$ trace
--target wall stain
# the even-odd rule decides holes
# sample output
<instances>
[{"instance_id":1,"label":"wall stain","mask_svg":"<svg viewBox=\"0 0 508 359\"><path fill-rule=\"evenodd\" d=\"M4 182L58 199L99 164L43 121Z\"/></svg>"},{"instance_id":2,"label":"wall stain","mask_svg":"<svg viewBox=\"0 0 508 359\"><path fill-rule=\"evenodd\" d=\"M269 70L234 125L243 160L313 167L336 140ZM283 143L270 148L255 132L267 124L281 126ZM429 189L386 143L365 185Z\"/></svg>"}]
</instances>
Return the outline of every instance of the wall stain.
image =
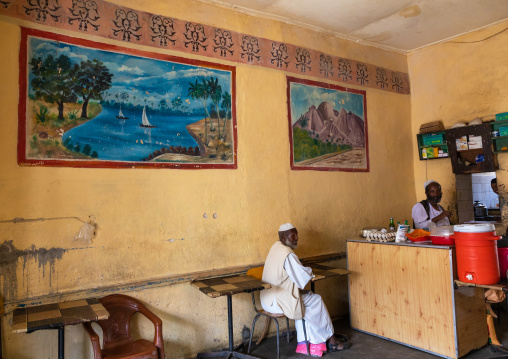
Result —
<instances>
[{"instance_id":1,"label":"wall stain","mask_svg":"<svg viewBox=\"0 0 508 359\"><path fill-rule=\"evenodd\" d=\"M421 8L417 5L413 5L411 6L406 8L398 12L401 17L407 18L410 17L415 17L421 14Z\"/></svg>"},{"instance_id":2,"label":"wall stain","mask_svg":"<svg viewBox=\"0 0 508 359\"><path fill-rule=\"evenodd\" d=\"M42 266L42 275L45 276L46 267L49 263L49 273L50 287L51 285L51 275L54 271L54 267L55 261L61 259L63 255L67 250L62 248L52 248L48 249L44 248L37 248L33 244L30 249L20 250L15 247L12 240L10 240L0 244L0 277L2 285L2 293L0 293L6 303L7 302L15 299L17 294L18 282L16 274L19 259L22 259L23 263L23 271L25 271L27 262L30 260L36 260L40 270Z\"/></svg>"}]
</instances>

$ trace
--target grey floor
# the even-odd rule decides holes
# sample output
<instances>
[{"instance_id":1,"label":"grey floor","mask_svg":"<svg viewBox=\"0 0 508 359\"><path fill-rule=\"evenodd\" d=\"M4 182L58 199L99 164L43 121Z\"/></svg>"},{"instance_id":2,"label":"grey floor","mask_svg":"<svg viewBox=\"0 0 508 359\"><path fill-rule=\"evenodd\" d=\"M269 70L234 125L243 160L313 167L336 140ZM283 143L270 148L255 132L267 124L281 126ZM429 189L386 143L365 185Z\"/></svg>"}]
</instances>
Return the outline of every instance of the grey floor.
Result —
<instances>
[{"instance_id":1,"label":"grey floor","mask_svg":"<svg viewBox=\"0 0 508 359\"><path fill-rule=\"evenodd\" d=\"M353 330L349 327L349 318L334 321L335 332L349 335L348 336L352 347L345 351L326 354L322 357L329 359L340 358L346 358L413 359L435 359L440 357L428 353L399 344L364 333ZM508 316L505 308L499 308L500 314L500 320L495 319L496 333L499 340L504 346L500 348L495 346L489 345L474 351L463 357L465 359L484 359L488 358L495 359L508 359ZM276 337L271 337L263 341L258 347L254 347L251 351L251 355L264 359L272 359L276 358ZM308 356L295 353L296 343L296 339L292 339L289 345L286 340L281 338L280 343L281 347L280 352L280 359L296 359L309 358ZM281 327L286 328L284 323Z\"/></svg>"}]
</instances>

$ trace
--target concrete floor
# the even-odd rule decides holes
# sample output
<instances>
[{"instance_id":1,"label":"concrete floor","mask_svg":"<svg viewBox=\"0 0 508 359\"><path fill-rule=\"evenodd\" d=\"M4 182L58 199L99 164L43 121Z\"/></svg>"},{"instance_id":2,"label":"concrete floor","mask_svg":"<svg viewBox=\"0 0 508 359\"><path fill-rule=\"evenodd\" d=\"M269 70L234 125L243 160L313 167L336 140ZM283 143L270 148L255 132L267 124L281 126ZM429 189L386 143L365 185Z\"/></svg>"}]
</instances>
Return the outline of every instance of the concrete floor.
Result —
<instances>
[{"instance_id":1,"label":"concrete floor","mask_svg":"<svg viewBox=\"0 0 508 359\"><path fill-rule=\"evenodd\" d=\"M415 349L367 334L353 330L349 326L349 318L342 320L338 320L334 322L335 332L348 335L351 345L350 349L340 352L325 354L323 358L332 359L337 358L388 359L435 359L440 357ZM500 320L495 319L496 331L499 340L507 350L490 345L474 351L463 357L465 359L485 359L489 358L494 359L508 359L508 316L506 311L500 312ZM256 356L262 359L272 359L276 358L276 338L272 337L264 340L256 349L255 345L251 351L251 355ZM295 353L296 345L296 340L294 337L288 345L285 338L281 338L280 343L281 347L280 352L280 359L295 359L310 358L306 355L298 354ZM285 328L285 323L280 327Z\"/></svg>"}]
</instances>

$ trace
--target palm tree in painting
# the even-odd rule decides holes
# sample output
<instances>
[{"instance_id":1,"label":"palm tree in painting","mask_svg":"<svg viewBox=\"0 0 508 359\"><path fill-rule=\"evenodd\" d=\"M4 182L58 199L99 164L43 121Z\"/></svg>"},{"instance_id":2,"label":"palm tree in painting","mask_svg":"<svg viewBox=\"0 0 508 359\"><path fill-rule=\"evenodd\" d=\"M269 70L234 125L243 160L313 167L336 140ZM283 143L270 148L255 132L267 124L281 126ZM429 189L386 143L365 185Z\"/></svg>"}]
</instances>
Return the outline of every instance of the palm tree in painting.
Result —
<instances>
[{"instance_id":1,"label":"palm tree in painting","mask_svg":"<svg viewBox=\"0 0 508 359\"><path fill-rule=\"evenodd\" d=\"M194 99L197 99L201 101L205 107L205 111L207 112L205 102L203 101L203 97L205 93L202 84L199 84L197 78L195 82L196 83L189 83L188 96L189 96ZM205 145L208 145L207 134L207 123L206 114L205 116Z\"/></svg>"},{"instance_id":2,"label":"palm tree in painting","mask_svg":"<svg viewBox=\"0 0 508 359\"><path fill-rule=\"evenodd\" d=\"M206 79L202 79L203 96L202 96L201 100L205 108L206 114L207 117L210 118L210 131L215 131L215 127L211 119L211 117L208 111L207 102L208 98L212 96L211 95L210 87Z\"/></svg>"},{"instance_id":3,"label":"palm tree in painting","mask_svg":"<svg viewBox=\"0 0 508 359\"><path fill-rule=\"evenodd\" d=\"M220 85L218 83L218 78L209 77L211 79L207 81L208 85L211 99L214 104L216 112L217 112L218 132L218 138L221 138L220 133L220 120L219 103L221 99L222 93L222 89ZM210 117L210 122L212 122L212 120Z\"/></svg>"},{"instance_id":4,"label":"palm tree in painting","mask_svg":"<svg viewBox=\"0 0 508 359\"><path fill-rule=\"evenodd\" d=\"M226 114L225 115L224 123L223 128L223 136L225 139L225 131L227 119L229 116L232 104L231 99L231 95L227 92L225 92L222 96L222 98L221 107L224 108Z\"/></svg>"}]
</instances>

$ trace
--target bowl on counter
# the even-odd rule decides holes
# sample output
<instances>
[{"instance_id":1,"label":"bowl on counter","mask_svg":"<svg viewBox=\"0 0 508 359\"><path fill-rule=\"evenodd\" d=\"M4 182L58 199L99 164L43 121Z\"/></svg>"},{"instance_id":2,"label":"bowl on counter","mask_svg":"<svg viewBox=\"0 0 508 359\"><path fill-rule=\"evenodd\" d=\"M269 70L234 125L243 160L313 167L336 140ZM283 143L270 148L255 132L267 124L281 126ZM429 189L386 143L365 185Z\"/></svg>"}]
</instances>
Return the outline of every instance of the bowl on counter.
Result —
<instances>
[{"instance_id":1,"label":"bowl on counter","mask_svg":"<svg viewBox=\"0 0 508 359\"><path fill-rule=\"evenodd\" d=\"M431 240L430 236L430 232L426 231L422 229L416 229L408 233L405 234L408 239L413 242L418 242L429 241Z\"/></svg>"},{"instance_id":2,"label":"bowl on counter","mask_svg":"<svg viewBox=\"0 0 508 359\"><path fill-rule=\"evenodd\" d=\"M430 238L432 242L432 244L445 245L453 245L455 244L454 233L454 228L453 224L448 226L444 226L434 227L431 230L430 234Z\"/></svg>"}]
</instances>

